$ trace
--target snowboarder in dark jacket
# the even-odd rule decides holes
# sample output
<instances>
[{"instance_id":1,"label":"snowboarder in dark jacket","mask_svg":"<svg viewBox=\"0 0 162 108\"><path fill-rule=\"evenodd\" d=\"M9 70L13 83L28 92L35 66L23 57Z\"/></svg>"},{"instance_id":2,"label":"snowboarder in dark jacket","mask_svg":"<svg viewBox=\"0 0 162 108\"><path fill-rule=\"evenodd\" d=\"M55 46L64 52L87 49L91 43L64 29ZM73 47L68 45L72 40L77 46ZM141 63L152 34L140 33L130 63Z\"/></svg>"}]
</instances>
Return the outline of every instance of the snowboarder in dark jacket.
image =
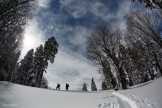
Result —
<instances>
[{"instance_id":1,"label":"snowboarder in dark jacket","mask_svg":"<svg viewBox=\"0 0 162 108\"><path fill-rule=\"evenodd\" d=\"M56 90L60 90L60 84L57 83Z\"/></svg>"},{"instance_id":2,"label":"snowboarder in dark jacket","mask_svg":"<svg viewBox=\"0 0 162 108\"><path fill-rule=\"evenodd\" d=\"M68 87L69 89L69 84L66 83L66 90L69 91L69 90Z\"/></svg>"}]
</instances>

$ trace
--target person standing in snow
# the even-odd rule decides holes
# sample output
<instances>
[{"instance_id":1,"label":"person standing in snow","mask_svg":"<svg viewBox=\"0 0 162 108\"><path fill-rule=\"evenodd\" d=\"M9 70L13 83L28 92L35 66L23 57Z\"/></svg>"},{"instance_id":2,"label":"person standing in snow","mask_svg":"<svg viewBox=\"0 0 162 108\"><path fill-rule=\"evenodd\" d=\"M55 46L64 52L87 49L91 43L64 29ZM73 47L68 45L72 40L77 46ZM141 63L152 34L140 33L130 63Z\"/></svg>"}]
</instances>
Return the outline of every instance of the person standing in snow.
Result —
<instances>
[{"instance_id":1,"label":"person standing in snow","mask_svg":"<svg viewBox=\"0 0 162 108\"><path fill-rule=\"evenodd\" d=\"M56 90L60 90L60 84L57 83Z\"/></svg>"},{"instance_id":2,"label":"person standing in snow","mask_svg":"<svg viewBox=\"0 0 162 108\"><path fill-rule=\"evenodd\" d=\"M69 89L69 84L66 83L66 87L65 85L67 91L69 91L68 87Z\"/></svg>"}]
</instances>

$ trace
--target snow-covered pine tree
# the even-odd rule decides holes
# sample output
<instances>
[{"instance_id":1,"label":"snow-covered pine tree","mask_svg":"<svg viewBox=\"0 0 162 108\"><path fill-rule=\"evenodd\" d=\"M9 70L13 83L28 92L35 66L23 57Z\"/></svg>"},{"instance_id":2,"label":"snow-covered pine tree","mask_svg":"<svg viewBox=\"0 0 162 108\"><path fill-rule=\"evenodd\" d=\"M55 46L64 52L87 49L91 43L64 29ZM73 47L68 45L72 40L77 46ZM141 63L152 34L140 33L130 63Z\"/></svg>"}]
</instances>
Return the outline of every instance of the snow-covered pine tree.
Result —
<instances>
[{"instance_id":1,"label":"snow-covered pine tree","mask_svg":"<svg viewBox=\"0 0 162 108\"><path fill-rule=\"evenodd\" d=\"M33 67L36 74L36 81L37 87L40 87L41 86L41 82L43 75L44 71L46 70L48 63L44 56L44 50L42 45L40 45L36 50L34 60Z\"/></svg>"},{"instance_id":2,"label":"snow-covered pine tree","mask_svg":"<svg viewBox=\"0 0 162 108\"><path fill-rule=\"evenodd\" d=\"M102 90L108 90L108 89L106 81L103 81L102 84Z\"/></svg>"},{"instance_id":3,"label":"snow-covered pine tree","mask_svg":"<svg viewBox=\"0 0 162 108\"><path fill-rule=\"evenodd\" d=\"M24 58L24 59L21 60L19 64L19 65L16 70L17 70L17 71L14 77L15 78L15 82L23 85L28 85L29 76L30 76L32 68L33 68L33 56L34 50L32 49L29 51L28 51Z\"/></svg>"},{"instance_id":4,"label":"snow-covered pine tree","mask_svg":"<svg viewBox=\"0 0 162 108\"><path fill-rule=\"evenodd\" d=\"M49 38L45 43L44 48L44 52L46 60L50 60L51 64L52 63L54 62L55 54L57 54L58 50L58 44L55 38L53 37Z\"/></svg>"},{"instance_id":5,"label":"snow-covered pine tree","mask_svg":"<svg viewBox=\"0 0 162 108\"><path fill-rule=\"evenodd\" d=\"M33 67L33 71L35 72L34 76L36 76L36 83L37 87L41 87L41 82L43 77L43 73L47 71L46 70L48 65L48 61L49 59L52 64L54 62L55 54L57 54L58 50L58 44L55 38L53 37L50 38L45 42L44 47L43 49L43 45L40 45L36 50L34 60Z\"/></svg>"},{"instance_id":6,"label":"snow-covered pine tree","mask_svg":"<svg viewBox=\"0 0 162 108\"><path fill-rule=\"evenodd\" d=\"M28 86L36 87L37 85L36 81L37 75L36 71L35 70L35 64L34 66L35 62L34 64L35 55L33 59L32 69L30 73L27 85Z\"/></svg>"},{"instance_id":7,"label":"snow-covered pine tree","mask_svg":"<svg viewBox=\"0 0 162 108\"><path fill-rule=\"evenodd\" d=\"M45 88L48 89L48 82L46 78L44 77L42 77L41 84L41 88Z\"/></svg>"},{"instance_id":8,"label":"snow-covered pine tree","mask_svg":"<svg viewBox=\"0 0 162 108\"><path fill-rule=\"evenodd\" d=\"M82 91L88 91L87 88L87 86L84 82L83 86Z\"/></svg>"},{"instance_id":9,"label":"snow-covered pine tree","mask_svg":"<svg viewBox=\"0 0 162 108\"><path fill-rule=\"evenodd\" d=\"M34 70L33 69L30 75L29 74L28 85L26 86L36 87L37 86L36 79L36 74Z\"/></svg>"},{"instance_id":10,"label":"snow-covered pine tree","mask_svg":"<svg viewBox=\"0 0 162 108\"><path fill-rule=\"evenodd\" d=\"M34 70L36 71L37 75L36 81L37 83L37 87L41 87L41 81L43 76L44 70L45 72L48 65L48 61L49 59L52 64L54 62L55 54L57 54L58 50L58 44L55 38L53 37L50 38L45 42L44 49L42 45L41 46L37 48L35 55L34 64L35 65L34 68L35 66Z\"/></svg>"},{"instance_id":11,"label":"snow-covered pine tree","mask_svg":"<svg viewBox=\"0 0 162 108\"><path fill-rule=\"evenodd\" d=\"M92 76L91 87L91 91L97 91L97 88L93 78Z\"/></svg>"}]
</instances>

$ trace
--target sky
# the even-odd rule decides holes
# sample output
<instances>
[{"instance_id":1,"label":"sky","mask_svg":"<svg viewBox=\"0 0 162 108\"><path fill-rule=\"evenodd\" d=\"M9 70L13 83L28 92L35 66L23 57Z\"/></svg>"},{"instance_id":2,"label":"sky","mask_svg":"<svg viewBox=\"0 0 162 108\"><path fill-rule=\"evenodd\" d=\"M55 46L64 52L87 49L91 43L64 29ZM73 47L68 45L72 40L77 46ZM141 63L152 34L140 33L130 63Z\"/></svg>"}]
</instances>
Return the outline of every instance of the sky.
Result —
<instances>
[{"instance_id":1,"label":"sky","mask_svg":"<svg viewBox=\"0 0 162 108\"><path fill-rule=\"evenodd\" d=\"M126 29L126 19L130 12L137 8L138 8L142 5L138 3L132 3L131 0L38 0L38 4L37 8L33 12L33 18L29 20L27 25L25 29L24 40L24 44L21 57L19 58L23 58L27 51L33 48L35 49L37 47L41 44L44 44L45 41L52 36L54 36L59 44L58 53L55 58L54 64L49 64L47 71L44 75L47 79L50 87L55 88L58 82L61 84L61 89L64 90L65 88L65 84L69 82L70 90L81 90L84 83L86 83L88 87L88 90L90 90L91 81L92 77L93 77L98 89L101 89L101 84L104 79L103 75L98 73L98 67L91 63L86 57L86 41L87 39L95 29L98 24L106 24L115 30L117 29L123 31Z\"/></svg>"}]
</instances>

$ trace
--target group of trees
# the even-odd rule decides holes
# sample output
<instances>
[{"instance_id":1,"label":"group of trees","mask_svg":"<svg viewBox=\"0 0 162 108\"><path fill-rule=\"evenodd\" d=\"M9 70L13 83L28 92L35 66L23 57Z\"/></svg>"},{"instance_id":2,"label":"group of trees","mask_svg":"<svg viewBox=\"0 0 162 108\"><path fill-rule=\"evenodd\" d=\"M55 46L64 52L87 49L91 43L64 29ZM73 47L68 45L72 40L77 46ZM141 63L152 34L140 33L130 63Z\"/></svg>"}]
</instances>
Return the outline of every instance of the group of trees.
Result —
<instances>
[{"instance_id":1,"label":"group of trees","mask_svg":"<svg viewBox=\"0 0 162 108\"><path fill-rule=\"evenodd\" d=\"M97 88L93 78L92 77L91 84L91 91L97 91ZM84 82L83 86L82 91L88 91L87 88L87 86Z\"/></svg>"},{"instance_id":2,"label":"group of trees","mask_svg":"<svg viewBox=\"0 0 162 108\"><path fill-rule=\"evenodd\" d=\"M105 81L103 81L101 87L102 90L108 90L113 88L109 82ZM91 84L91 91L97 91L97 87L93 78L92 77ZM88 91L87 88L87 86L85 82L83 85L82 91Z\"/></svg>"},{"instance_id":3,"label":"group of trees","mask_svg":"<svg viewBox=\"0 0 162 108\"><path fill-rule=\"evenodd\" d=\"M0 80L5 80L10 81L11 79L12 73L14 72L16 64L19 58L21 51L21 49L23 37L24 28L29 18L31 18L32 13L32 9L34 8L36 3L35 2L34 0L0 0Z\"/></svg>"},{"instance_id":4,"label":"group of trees","mask_svg":"<svg viewBox=\"0 0 162 108\"><path fill-rule=\"evenodd\" d=\"M113 87L111 83L112 82L110 82L106 80L107 81L102 81L102 85L101 86L102 90L108 90L113 89ZM116 87L115 89L117 89Z\"/></svg>"},{"instance_id":5,"label":"group of trees","mask_svg":"<svg viewBox=\"0 0 162 108\"><path fill-rule=\"evenodd\" d=\"M49 60L52 64L54 62L55 54L57 54L58 50L58 44L55 39L56 38L52 37L45 42L44 46L42 45L41 45L37 48L35 54L33 49L32 49L29 51L28 52L24 58L24 59L21 60L20 63L18 63L15 71L12 77L12 82L17 83L28 86L41 87L46 88L48 87L47 80L43 77L43 73L46 72L47 66L48 66L48 62Z\"/></svg>"},{"instance_id":6,"label":"group of trees","mask_svg":"<svg viewBox=\"0 0 162 108\"><path fill-rule=\"evenodd\" d=\"M126 33L122 33L118 31L114 31L109 27L105 25L97 25L96 29L88 39L87 44L88 42L87 49L87 57L95 64L100 66L100 71L104 74L105 78L105 82L111 83L113 87L114 88L121 85L123 89L126 89L128 84L130 85L142 83L145 81L148 72L152 79L154 78L155 74L152 70L154 68L158 70L162 74L162 39L160 34L162 31L162 26L161 20L162 18L159 11L150 11L139 10L132 12L132 14L128 17L127 24L127 31L124 32ZM102 85L105 86L105 84Z\"/></svg>"},{"instance_id":7,"label":"group of trees","mask_svg":"<svg viewBox=\"0 0 162 108\"><path fill-rule=\"evenodd\" d=\"M45 46L41 45L37 48L35 53L33 49L30 50L22 60L18 64L19 56L20 56L23 42L24 35L23 35L26 23L32 16L33 9L36 7L36 0L0 0L0 80L3 81L8 81L21 84L24 85L31 86L42 87L46 88L48 86L47 84L47 80L43 77L43 73L46 71L48 64L48 60L52 63L54 62L55 54L57 53L58 49L58 44L55 39L56 38L52 37L46 41Z\"/></svg>"},{"instance_id":8,"label":"group of trees","mask_svg":"<svg viewBox=\"0 0 162 108\"><path fill-rule=\"evenodd\" d=\"M36 1L34 0L1 0L0 3L0 80L3 81L9 81L29 86L44 87L45 89L48 85L47 84L47 80L43 77L43 73L46 71L48 64L48 60L52 63L54 62L55 54L57 53L58 49L57 50L58 44L53 36L47 41L46 40L45 46L41 45L37 48L35 54L33 49L30 50L26 55L20 62L21 63L17 63L21 52L23 42L22 42L24 37L23 33L24 33L25 26L29 18L31 18L32 14L32 10L36 7Z\"/></svg>"}]
</instances>

